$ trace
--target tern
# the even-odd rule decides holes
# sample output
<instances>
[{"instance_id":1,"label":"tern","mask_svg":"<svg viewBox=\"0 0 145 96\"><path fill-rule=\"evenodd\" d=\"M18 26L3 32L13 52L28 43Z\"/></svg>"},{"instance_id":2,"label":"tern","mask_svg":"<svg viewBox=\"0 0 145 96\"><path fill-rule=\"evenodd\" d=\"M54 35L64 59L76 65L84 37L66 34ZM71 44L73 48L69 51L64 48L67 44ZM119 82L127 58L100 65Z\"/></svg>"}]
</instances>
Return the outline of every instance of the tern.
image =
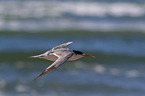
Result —
<instances>
[{"instance_id":1,"label":"tern","mask_svg":"<svg viewBox=\"0 0 145 96\"><path fill-rule=\"evenodd\" d=\"M71 61L76 60L83 57L90 57L94 58L94 56L86 54L80 51L74 50L68 48L68 45L72 44L74 42L68 42L57 46L46 52L42 54L34 56L30 56L33 58L42 58L52 61L56 61L53 63L42 72L39 76L34 79L35 80L40 78L51 72L67 61Z\"/></svg>"}]
</instances>

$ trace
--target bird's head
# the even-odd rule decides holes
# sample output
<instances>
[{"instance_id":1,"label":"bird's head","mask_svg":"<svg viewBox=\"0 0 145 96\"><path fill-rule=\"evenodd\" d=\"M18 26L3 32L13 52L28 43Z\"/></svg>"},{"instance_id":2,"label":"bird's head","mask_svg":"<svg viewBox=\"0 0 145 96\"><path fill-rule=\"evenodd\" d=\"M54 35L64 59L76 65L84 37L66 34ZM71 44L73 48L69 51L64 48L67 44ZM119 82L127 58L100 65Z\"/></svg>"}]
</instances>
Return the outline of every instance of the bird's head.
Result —
<instances>
[{"instance_id":1,"label":"bird's head","mask_svg":"<svg viewBox=\"0 0 145 96\"><path fill-rule=\"evenodd\" d=\"M96 57L88 54L86 54L80 51L74 50L72 51L77 55L79 55L85 57L91 57L93 58Z\"/></svg>"}]
</instances>

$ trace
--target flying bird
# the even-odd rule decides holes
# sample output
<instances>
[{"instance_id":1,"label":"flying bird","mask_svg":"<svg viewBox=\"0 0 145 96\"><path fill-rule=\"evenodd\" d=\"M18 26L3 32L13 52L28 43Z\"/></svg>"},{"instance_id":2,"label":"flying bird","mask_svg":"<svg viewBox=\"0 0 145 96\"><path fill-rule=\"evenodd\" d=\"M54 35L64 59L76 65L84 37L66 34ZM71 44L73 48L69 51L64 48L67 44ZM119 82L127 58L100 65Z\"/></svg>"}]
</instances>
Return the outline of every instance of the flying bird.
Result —
<instances>
[{"instance_id":1,"label":"flying bird","mask_svg":"<svg viewBox=\"0 0 145 96\"><path fill-rule=\"evenodd\" d=\"M56 61L53 63L42 72L39 76L34 79L35 80L40 78L51 72L67 61L71 61L84 57L90 57L94 58L94 56L86 54L80 51L74 50L68 48L68 45L72 44L74 42L69 42L65 43L55 47L48 51L42 54L34 56L30 56L33 58L42 58L52 61Z\"/></svg>"}]
</instances>

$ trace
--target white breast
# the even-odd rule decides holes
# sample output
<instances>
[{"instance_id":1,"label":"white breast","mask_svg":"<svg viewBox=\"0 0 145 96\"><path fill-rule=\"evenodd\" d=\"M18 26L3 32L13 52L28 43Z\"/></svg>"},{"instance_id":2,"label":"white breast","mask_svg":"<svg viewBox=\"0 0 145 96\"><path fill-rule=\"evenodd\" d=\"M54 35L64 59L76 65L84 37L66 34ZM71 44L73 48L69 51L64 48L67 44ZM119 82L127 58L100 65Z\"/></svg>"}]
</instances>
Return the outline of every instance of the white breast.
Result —
<instances>
[{"instance_id":1,"label":"white breast","mask_svg":"<svg viewBox=\"0 0 145 96\"><path fill-rule=\"evenodd\" d=\"M67 61L71 61L76 60L83 57L82 55L75 55L75 54Z\"/></svg>"},{"instance_id":2,"label":"white breast","mask_svg":"<svg viewBox=\"0 0 145 96\"><path fill-rule=\"evenodd\" d=\"M55 61L59 58L58 57L52 54L43 58L51 61ZM83 57L82 55L75 55L75 54L67 61L71 61L76 60Z\"/></svg>"}]
</instances>

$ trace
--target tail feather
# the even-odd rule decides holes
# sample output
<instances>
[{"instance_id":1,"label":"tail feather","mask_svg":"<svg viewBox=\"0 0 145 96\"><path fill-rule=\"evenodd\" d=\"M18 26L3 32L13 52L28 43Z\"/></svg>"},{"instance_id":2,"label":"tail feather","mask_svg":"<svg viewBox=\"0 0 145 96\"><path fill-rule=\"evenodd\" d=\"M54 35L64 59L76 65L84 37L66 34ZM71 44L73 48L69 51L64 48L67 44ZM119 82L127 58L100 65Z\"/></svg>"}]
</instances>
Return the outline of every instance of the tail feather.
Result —
<instances>
[{"instance_id":1,"label":"tail feather","mask_svg":"<svg viewBox=\"0 0 145 96\"><path fill-rule=\"evenodd\" d=\"M44 56L42 55L38 55L34 56L30 56L30 58L36 58Z\"/></svg>"}]
</instances>

